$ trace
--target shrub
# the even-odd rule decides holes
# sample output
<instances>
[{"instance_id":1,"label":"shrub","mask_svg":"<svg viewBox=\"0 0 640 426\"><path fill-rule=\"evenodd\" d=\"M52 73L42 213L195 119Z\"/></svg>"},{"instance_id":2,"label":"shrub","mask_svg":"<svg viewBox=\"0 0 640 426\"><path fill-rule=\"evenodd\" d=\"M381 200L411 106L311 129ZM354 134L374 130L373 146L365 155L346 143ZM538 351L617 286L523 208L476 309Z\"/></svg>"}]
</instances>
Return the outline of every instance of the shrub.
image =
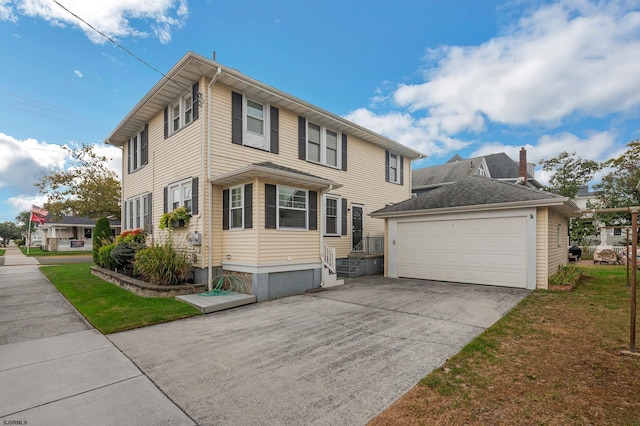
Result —
<instances>
[{"instance_id":1,"label":"shrub","mask_svg":"<svg viewBox=\"0 0 640 426\"><path fill-rule=\"evenodd\" d=\"M582 273L581 269L573 265L560 265L556 273L549 277L549 284L555 286L575 286L580 278Z\"/></svg>"},{"instance_id":2,"label":"shrub","mask_svg":"<svg viewBox=\"0 0 640 426\"><path fill-rule=\"evenodd\" d=\"M95 263L100 267L113 270L116 268L114 260L111 257L111 253L116 246L115 242L110 244L104 245L98 250L98 261Z\"/></svg>"},{"instance_id":3,"label":"shrub","mask_svg":"<svg viewBox=\"0 0 640 426\"><path fill-rule=\"evenodd\" d=\"M177 285L188 281L191 277L191 263L188 253L176 250L169 239L163 244L158 244L142 249L135 255L134 274L147 281L152 284L159 285Z\"/></svg>"},{"instance_id":4,"label":"shrub","mask_svg":"<svg viewBox=\"0 0 640 426\"><path fill-rule=\"evenodd\" d=\"M122 241L116 245L111 252L110 255L116 270L125 272L128 271L132 271L133 267L133 263L137 251L141 249L143 245L133 242Z\"/></svg>"},{"instance_id":5,"label":"shrub","mask_svg":"<svg viewBox=\"0 0 640 426\"><path fill-rule=\"evenodd\" d=\"M111 229L109 221L106 217L103 217L98 219L95 225L93 236L93 257L94 263L99 264L99 251L102 246L110 241L112 236Z\"/></svg>"},{"instance_id":6,"label":"shrub","mask_svg":"<svg viewBox=\"0 0 640 426\"><path fill-rule=\"evenodd\" d=\"M24 240L20 239L16 239L18 240L15 240L15 244L18 246L23 246L24 244Z\"/></svg>"}]
</instances>

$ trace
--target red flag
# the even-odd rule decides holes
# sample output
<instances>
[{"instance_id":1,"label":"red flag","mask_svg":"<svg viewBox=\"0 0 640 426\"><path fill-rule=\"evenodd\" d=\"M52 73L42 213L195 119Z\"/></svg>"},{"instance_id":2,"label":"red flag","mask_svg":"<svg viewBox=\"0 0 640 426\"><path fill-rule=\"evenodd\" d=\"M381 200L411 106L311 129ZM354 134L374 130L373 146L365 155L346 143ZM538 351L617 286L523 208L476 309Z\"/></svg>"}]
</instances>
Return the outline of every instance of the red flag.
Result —
<instances>
[{"instance_id":1,"label":"red flag","mask_svg":"<svg viewBox=\"0 0 640 426\"><path fill-rule=\"evenodd\" d=\"M31 221L37 223L44 224L46 220L46 216L42 216L33 212L31 214Z\"/></svg>"}]
</instances>

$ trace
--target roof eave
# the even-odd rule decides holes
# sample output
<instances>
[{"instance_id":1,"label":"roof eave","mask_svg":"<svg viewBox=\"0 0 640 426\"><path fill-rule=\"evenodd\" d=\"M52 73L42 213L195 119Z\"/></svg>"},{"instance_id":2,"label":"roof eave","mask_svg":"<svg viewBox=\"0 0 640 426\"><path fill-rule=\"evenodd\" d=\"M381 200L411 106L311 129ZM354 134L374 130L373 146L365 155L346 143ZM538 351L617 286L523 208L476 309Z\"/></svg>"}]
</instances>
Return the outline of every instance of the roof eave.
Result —
<instances>
[{"instance_id":1,"label":"roof eave","mask_svg":"<svg viewBox=\"0 0 640 426\"><path fill-rule=\"evenodd\" d=\"M406 217L426 215L433 215L453 213L502 210L532 207L561 207L568 216L574 216L577 209L577 207L570 198L552 198L544 200L534 200L513 202L489 204L483 204L467 206L459 206L442 208L398 211L382 212L373 212L368 216L379 218L402 217Z\"/></svg>"},{"instance_id":2,"label":"roof eave","mask_svg":"<svg viewBox=\"0 0 640 426\"><path fill-rule=\"evenodd\" d=\"M212 75L220 68L221 74L217 80L221 83L242 91L250 87L263 93L277 104L296 113L307 116L310 120L319 120L321 124L330 123L335 129L360 138L366 141L393 151L412 160L426 158L426 155L419 152L343 118L313 105L243 74L237 70L219 64L193 52L189 51L136 105L125 117L104 141L108 145L123 146L128 138L140 127L151 118L146 115L155 115L161 109L157 108L149 108L149 112L143 117L136 120L145 106L157 97L161 98L158 103L162 103L162 98L167 98L166 104L170 103L174 96L162 96L163 91L171 84L175 85L179 75L189 69L193 76Z\"/></svg>"},{"instance_id":3,"label":"roof eave","mask_svg":"<svg viewBox=\"0 0 640 426\"><path fill-rule=\"evenodd\" d=\"M324 189L333 188L333 189L342 187L342 185L329 179L304 175L298 173L251 164L239 169L210 178L209 183L221 186L230 186L242 183L254 178L266 178L290 184L297 185L303 184L310 188Z\"/></svg>"}]
</instances>

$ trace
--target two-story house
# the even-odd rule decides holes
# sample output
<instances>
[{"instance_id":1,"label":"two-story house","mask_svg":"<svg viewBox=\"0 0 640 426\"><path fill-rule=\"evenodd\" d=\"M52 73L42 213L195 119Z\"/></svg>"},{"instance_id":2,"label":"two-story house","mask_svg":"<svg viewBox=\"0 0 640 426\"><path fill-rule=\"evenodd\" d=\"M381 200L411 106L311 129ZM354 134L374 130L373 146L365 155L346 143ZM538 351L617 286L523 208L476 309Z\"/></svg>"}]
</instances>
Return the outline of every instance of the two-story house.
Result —
<instances>
[{"instance_id":1,"label":"two-story house","mask_svg":"<svg viewBox=\"0 0 640 426\"><path fill-rule=\"evenodd\" d=\"M168 237L168 232L158 227L161 214L185 206L193 216L186 228L175 228L172 232L175 242L193 253L196 281L207 283L223 272L243 277L259 301L305 291L333 280L337 261L362 248L363 237L384 234L384 221L366 216L371 212L411 197L411 162L422 154L338 116L190 51L133 108L104 142L123 149L123 183L122 217L123 229L145 228L156 242Z\"/></svg>"}]
</instances>

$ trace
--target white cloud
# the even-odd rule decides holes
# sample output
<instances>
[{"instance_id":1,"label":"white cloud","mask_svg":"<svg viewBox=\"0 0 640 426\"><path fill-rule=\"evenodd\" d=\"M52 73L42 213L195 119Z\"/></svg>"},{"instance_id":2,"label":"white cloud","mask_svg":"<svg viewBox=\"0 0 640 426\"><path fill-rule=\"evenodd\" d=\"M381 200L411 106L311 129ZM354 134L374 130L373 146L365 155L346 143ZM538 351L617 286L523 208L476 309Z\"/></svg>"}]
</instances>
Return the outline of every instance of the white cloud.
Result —
<instances>
[{"instance_id":1,"label":"white cloud","mask_svg":"<svg viewBox=\"0 0 640 426\"><path fill-rule=\"evenodd\" d=\"M187 0L143 0L139 1L121 0L97 1L75 0L65 0L64 5L68 10L81 18L100 31L112 38L136 37L144 38L153 33L161 43L168 43L171 39L173 30L182 28L188 15L188 9ZM0 20L5 20L17 22L17 14L44 19L54 26L63 27L69 26L80 28L93 43L102 44L108 41L54 2L43 0L18 0L14 2L5 0L0 0ZM150 29L142 29L136 28L132 25L131 20L149 23Z\"/></svg>"},{"instance_id":2,"label":"white cloud","mask_svg":"<svg viewBox=\"0 0 640 426\"><path fill-rule=\"evenodd\" d=\"M0 187L11 187L23 193L34 194L37 190L34 185L38 178L50 170L63 167L68 154L58 145L39 142L34 139L19 140L0 132L0 150L4 153L0 158Z\"/></svg>"},{"instance_id":3,"label":"white cloud","mask_svg":"<svg viewBox=\"0 0 640 426\"><path fill-rule=\"evenodd\" d=\"M412 111L427 110L447 132L456 133L463 130L480 131L485 120L503 124L524 125L543 123L554 125L570 115L602 116L640 106L640 78L636 61L629 59L640 56L640 12L622 10L623 2L598 3L597 5L585 0L567 0L542 7L521 18L509 33L478 46L467 47L447 46L429 50L427 55L431 65L424 71L427 82L411 85L401 85L394 95L397 104Z\"/></svg>"},{"instance_id":4,"label":"white cloud","mask_svg":"<svg viewBox=\"0 0 640 426\"><path fill-rule=\"evenodd\" d=\"M82 72L78 70L74 70L74 74L79 78L83 78L84 76Z\"/></svg>"},{"instance_id":5,"label":"white cloud","mask_svg":"<svg viewBox=\"0 0 640 426\"><path fill-rule=\"evenodd\" d=\"M443 46L427 50L425 67L422 71L424 82L398 85L390 95L394 103L392 111L378 114L367 110L355 110L348 117L429 155L440 155L473 143L462 141L499 125L526 131L545 132L582 119L605 118L617 113L634 115L640 106L640 75L636 58L640 57L640 11L635 10L640 4L638 0L591 1L587 0L560 0L529 11L497 37L477 46ZM370 109L383 106L386 96L382 90L377 90L371 100ZM566 138L566 134L554 138Z\"/></svg>"},{"instance_id":6,"label":"white cloud","mask_svg":"<svg viewBox=\"0 0 640 426\"><path fill-rule=\"evenodd\" d=\"M17 212L29 211L33 205L39 206L43 206L46 202L46 197L42 195L28 196L30 195L18 195L18 196L7 198L7 204L14 208Z\"/></svg>"}]
</instances>

